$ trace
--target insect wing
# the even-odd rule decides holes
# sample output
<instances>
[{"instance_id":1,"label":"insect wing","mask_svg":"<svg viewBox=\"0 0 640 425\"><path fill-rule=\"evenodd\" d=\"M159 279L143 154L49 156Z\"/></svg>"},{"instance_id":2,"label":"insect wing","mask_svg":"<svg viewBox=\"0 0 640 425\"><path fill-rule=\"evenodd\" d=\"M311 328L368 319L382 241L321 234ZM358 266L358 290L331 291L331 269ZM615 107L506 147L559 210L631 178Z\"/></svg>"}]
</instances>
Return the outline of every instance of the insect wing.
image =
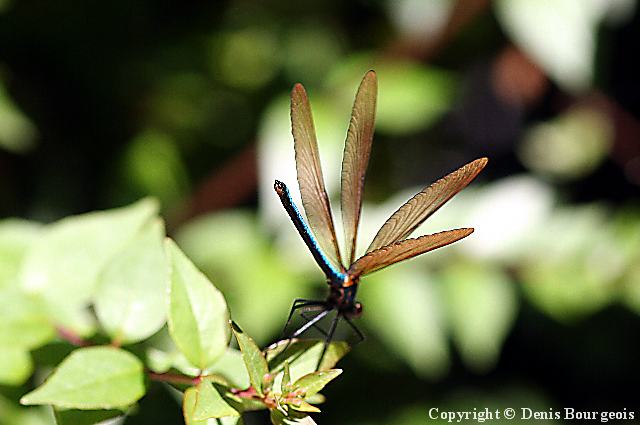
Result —
<instances>
[{"instance_id":1,"label":"insect wing","mask_svg":"<svg viewBox=\"0 0 640 425\"><path fill-rule=\"evenodd\" d=\"M488 158L481 158L467 164L430 185L414 196L391 215L377 233L367 251L368 253L406 238L421 224L456 194L473 181L488 162Z\"/></svg>"},{"instance_id":2,"label":"insect wing","mask_svg":"<svg viewBox=\"0 0 640 425\"><path fill-rule=\"evenodd\" d=\"M374 129L377 92L377 79L374 71L369 71L364 77L357 91L346 139L342 165L341 184L341 207L346 247L346 253L345 258L348 264L352 264L354 257L358 226L360 217L365 175L369 160Z\"/></svg>"},{"instance_id":3,"label":"insect wing","mask_svg":"<svg viewBox=\"0 0 640 425\"><path fill-rule=\"evenodd\" d=\"M296 84L292 90L291 99L291 112L292 132L294 139L295 155L297 174L303 205L309 224L322 250L335 268L342 269L342 263L329 201L326 191L321 166L314 124L307 94L302 84Z\"/></svg>"},{"instance_id":4,"label":"insect wing","mask_svg":"<svg viewBox=\"0 0 640 425\"><path fill-rule=\"evenodd\" d=\"M391 244L370 252L360 258L349 268L348 273L350 276L357 277L371 273L396 263L453 243L469 235L473 232L473 228L462 228L423 236L413 239L408 239Z\"/></svg>"}]
</instances>

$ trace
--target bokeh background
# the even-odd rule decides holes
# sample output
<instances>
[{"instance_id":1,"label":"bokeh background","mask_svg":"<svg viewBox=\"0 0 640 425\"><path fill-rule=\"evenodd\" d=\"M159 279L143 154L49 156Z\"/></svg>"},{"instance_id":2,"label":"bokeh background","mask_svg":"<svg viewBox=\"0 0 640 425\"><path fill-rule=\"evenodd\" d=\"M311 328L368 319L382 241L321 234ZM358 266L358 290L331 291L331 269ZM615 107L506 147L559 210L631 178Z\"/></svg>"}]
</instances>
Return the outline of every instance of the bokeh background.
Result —
<instances>
[{"instance_id":1,"label":"bokeh background","mask_svg":"<svg viewBox=\"0 0 640 425\"><path fill-rule=\"evenodd\" d=\"M287 95L294 82L302 82L310 93L328 190L336 198L343 143L356 86L368 68L379 72L378 124L366 186L360 249L365 247L389 213L422 187L478 156L489 156L490 164L479 178L418 230L422 233L472 225L477 232L462 242L365 278L359 292L366 311L358 323L368 337L341 362L345 373L326 389L327 402L316 420L326 424L425 424L428 408L461 409L506 407L608 409L639 408L636 387L640 380L640 142L639 15L635 0L509 0L196 1L0 1L0 216L50 222L70 214L124 205L149 194L160 199L170 234L225 294L235 320L263 346L278 338L293 298L326 296L322 275L295 232L271 187L276 177L296 187ZM141 400L139 413L126 419L125 424L180 423L180 406L160 389ZM0 424L49 424L42 410L18 407L19 389L0 385ZM259 414L246 418L249 425L268 421Z\"/></svg>"}]
</instances>

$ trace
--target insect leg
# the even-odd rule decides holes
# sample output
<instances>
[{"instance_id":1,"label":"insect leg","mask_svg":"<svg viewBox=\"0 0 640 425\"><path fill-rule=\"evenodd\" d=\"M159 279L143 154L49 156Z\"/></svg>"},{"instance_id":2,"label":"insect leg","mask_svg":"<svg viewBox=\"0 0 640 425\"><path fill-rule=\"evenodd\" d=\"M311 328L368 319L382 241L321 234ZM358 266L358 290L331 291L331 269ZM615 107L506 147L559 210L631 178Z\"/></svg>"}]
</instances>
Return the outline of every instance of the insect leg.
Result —
<instances>
[{"instance_id":1,"label":"insect leg","mask_svg":"<svg viewBox=\"0 0 640 425\"><path fill-rule=\"evenodd\" d=\"M341 316L340 312L338 310L332 321L329 331L326 335L323 346L323 349L319 358L316 368L316 370L319 370L323 359L326 353L329 344L334 334L337 327L338 322Z\"/></svg>"},{"instance_id":2,"label":"insect leg","mask_svg":"<svg viewBox=\"0 0 640 425\"><path fill-rule=\"evenodd\" d=\"M345 316L345 320L352 329L355 332L359 339L355 344L359 344L365 340L365 336L364 335L353 322L349 318Z\"/></svg>"},{"instance_id":3,"label":"insect leg","mask_svg":"<svg viewBox=\"0 0 640 425\"><path fill-rule=\"evenodd\" d=\"M290 324L294 313L297 310L304 307L318 305L324 305L324 302L319 301L315 300L299 299L295 299L289 313L288 317L282 332L282 339L285 339L286 331Z\"/></svg>"},{"instance_id":4,"label":"insect leg","mask_svg":"<svg viewBox=\"0 0 640 425\"><path fill-rule=\"evenodd\" d=\"M322 311L316 316L305 324L292 334L291 338L295 338L303 333L316 323L326 316L331 310L327 309L326 309Z\"/></svg>"},{"instance_id":5,"label":"insect leg","mask_svg":"<svg viewBox=\"0 0 640 425\"><path fill-rule=\"evenodd\" d=\"M321 327L316 324L314 324L313 327L315 329L319 332L324 336L326 337L327 336L327 332L321 328ZM305 312L301 312L300 315L305 321L306 322L308 322L314 318L305 315Z\"/></svg>"}]
</instances>

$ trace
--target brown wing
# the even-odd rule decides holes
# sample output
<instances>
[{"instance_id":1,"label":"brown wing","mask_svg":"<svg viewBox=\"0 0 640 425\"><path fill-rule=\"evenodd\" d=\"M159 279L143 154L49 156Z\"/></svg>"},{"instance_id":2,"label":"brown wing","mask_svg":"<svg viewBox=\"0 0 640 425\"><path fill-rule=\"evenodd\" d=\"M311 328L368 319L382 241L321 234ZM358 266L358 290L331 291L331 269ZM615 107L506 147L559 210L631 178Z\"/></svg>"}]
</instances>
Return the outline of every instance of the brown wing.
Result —
<instances>
[{"instance_id":1,"label":"brown wing","mask_svg":"<svg viewBox=\"0 0 640 425\"><path fill-rule=\"evenodd\" d=\"M326 191L321 167L314 124L307 94L302 84L296 84L292 90L291 99L291 110L292 132L294 141L297 177L301 193L302 201L309 225L322 250L333 266L339 269L343 269L340 253L336 237L334 224L329 201Z\"/></svg>"},{"instance_id":2,"label":"brown wing","mask_svg":"<svg viewBox=\"0 0 640 425\"><path fill-rule=\"evenodd\" d=\"M377 92L377 79L374 71L369 71L364 77L358 89L352 111L351 119L346 138L342 165L341 186L341 208L345 239L346 254L345 258L349 266L354 258L358 226L360 217L365 175L369 160L374 129Z\"/></svg>"},{"instance_id":3,"label":"brown wing","mask_svg":"<svg viewBox=\"0 0 640 425\"><path fill-rule=\"evenodd\" d=\"M391 215L377 233L367 251L368 253L406 238L423 222L456 194L469 184L487 164L488 158L481 158L469 163L432 184L414 196Z\"/></svg>"},{"instance_id":4,"label":"brown wing","mask_svg":"<svg viewBox=\"0 0 640 425\"><path fill-rule=\"evenodd\" d=\"M348 273L350 276L357 277L368 274L386 267L392 264L402 261L455 242L469 235L473 232L473 228L462 228L423 236L413 239L408 239L388 245L373 251L360 258L349 268Z\"/></svg>"}]
</instances>

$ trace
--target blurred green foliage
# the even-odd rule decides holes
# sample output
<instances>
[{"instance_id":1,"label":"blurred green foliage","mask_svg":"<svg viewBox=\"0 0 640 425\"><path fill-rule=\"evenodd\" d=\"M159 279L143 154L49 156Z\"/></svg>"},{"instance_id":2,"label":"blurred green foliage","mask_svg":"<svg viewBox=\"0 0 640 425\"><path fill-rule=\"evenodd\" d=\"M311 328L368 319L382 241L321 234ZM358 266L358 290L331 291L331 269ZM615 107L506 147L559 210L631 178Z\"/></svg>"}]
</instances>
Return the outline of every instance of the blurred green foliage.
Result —
<instances>
[{"instance_id":1,"label":"blurred green foliage","mask_svg":"<svg viewBox=\"0 0 640 425\"><path fill-rule=\"evenodd\" d=\"M326 400L318 392L343 372L333 367L350 349L345 342L336 342L284 340L263 350L232 321L223 295L165 234L164 223L157 215L157 203L147 198L128 207L73 216L45 226L31 244L13 257L20 265L10 264L4 275L8 277L0 288L0 355L0 384L14 389L21 406L49 406L56 424L88 425L113 419L120 422L135 415L139 400L154 390L153 382L160 382L181 403L185 422L194 425L222 418L229 424L242 423L241 414L247 411L268 410L275 425L301 419L312 425L308 412L321 412L315 405ZM28 227L18 220L7 220L1 223L8 247ZM18 423L24 420L23 409L1 406L5 417ZM88 284L80 290L74 285L72 269ZM239 350L229 347L232 326ZM60 293L52 296L50 288L60 288ZM70 302L62 308L61 296ZM77 250L82 243L87 251Z\"/></svg>"},{"instance_id":2,"label":"blurred green foliage","mask_svg":"<svg viewBox=\"0 0 640 425\"><path fill-rule=\"evenodd\" d=\"M234 319L263 346L278 338L293 298L325 297L323 278L271 191L274 177L296 189L287 94L294 82L303 82L310 94L328 191L336 200L343 141L356 82L369 67L377 69L379 80L378 122L367 183L359 247L365 247L390 212L418 189L474 157L488 155L492 161L481 178L423 226L419 233L472 225L477 231L464 242L371 276L364 281L359 294L365 310L359 323L368 337L345 359L345 372L327 392L328 402L318 422L350 424L425 423L429 408L452 409L517 406L545 409L572 405L600 409L628 406L636 401L621 385L640 379L636 364L640 326L640 231L637 75L638 14L635 1L496 1L477 8L459 1L305 1L294 4L273 0L268 2L110 3L45 3L0 1L0 210L4 218L0 223L0 357L12 360L13 368L0 367L0 422L13 425L53 423L46 409L20 407L16 402L29 388L17 385L33 373L29 354L54 331L37 316L39 296L56 303L59 323L84 324L75 331L90 335L97 323L81 308L92 290L122 293L103 268L105 258L125 247L152 262L110 226L98 245L65 243L64 223L52 232L39 224L79 212L125 204L150 194L160 200L160 206L142 203L129 212L131 230L160 207L179 245L225 296ZM164 332L147 356L159 366L191 367L176 351L158 349L171 338ZM143 401L169 416L180 409L156 392ZM112 331L133 340L154 330L133 330L114 319ZM64 257L91 257L86 266L65 270ZM60 275L54 288L37 278L42 267ZM98 316L118 318L117 304L97 307ZM145 414L132 412L126 423L156 423ZM12 291L17 281L29 282L33 297ZM104 226L99 215L85 224L89 234ZM390 383L397 391L377 391L375 377ZM131 291L142 291L154 281L141 276ZM51 243L61 247L56 256L39 256ZM260 423L266 418L252 415L245 423ZM255 161L237 160L254 151Z\"/></svg>"},{"instance_id":3,"label":"blurred green foliage","mask_svg":"<svg viewBox=\"0 0 640 425\"><path fill-rule=\"evenodd\" d=\"M25 152L32 148L35 142L36 132L34 125L25 115L18 110L16 106L7 94L0 78L0 147L9 151L21 153ZM0 10L2 6L0 3Z\"/></svg>"}]
</instances>

